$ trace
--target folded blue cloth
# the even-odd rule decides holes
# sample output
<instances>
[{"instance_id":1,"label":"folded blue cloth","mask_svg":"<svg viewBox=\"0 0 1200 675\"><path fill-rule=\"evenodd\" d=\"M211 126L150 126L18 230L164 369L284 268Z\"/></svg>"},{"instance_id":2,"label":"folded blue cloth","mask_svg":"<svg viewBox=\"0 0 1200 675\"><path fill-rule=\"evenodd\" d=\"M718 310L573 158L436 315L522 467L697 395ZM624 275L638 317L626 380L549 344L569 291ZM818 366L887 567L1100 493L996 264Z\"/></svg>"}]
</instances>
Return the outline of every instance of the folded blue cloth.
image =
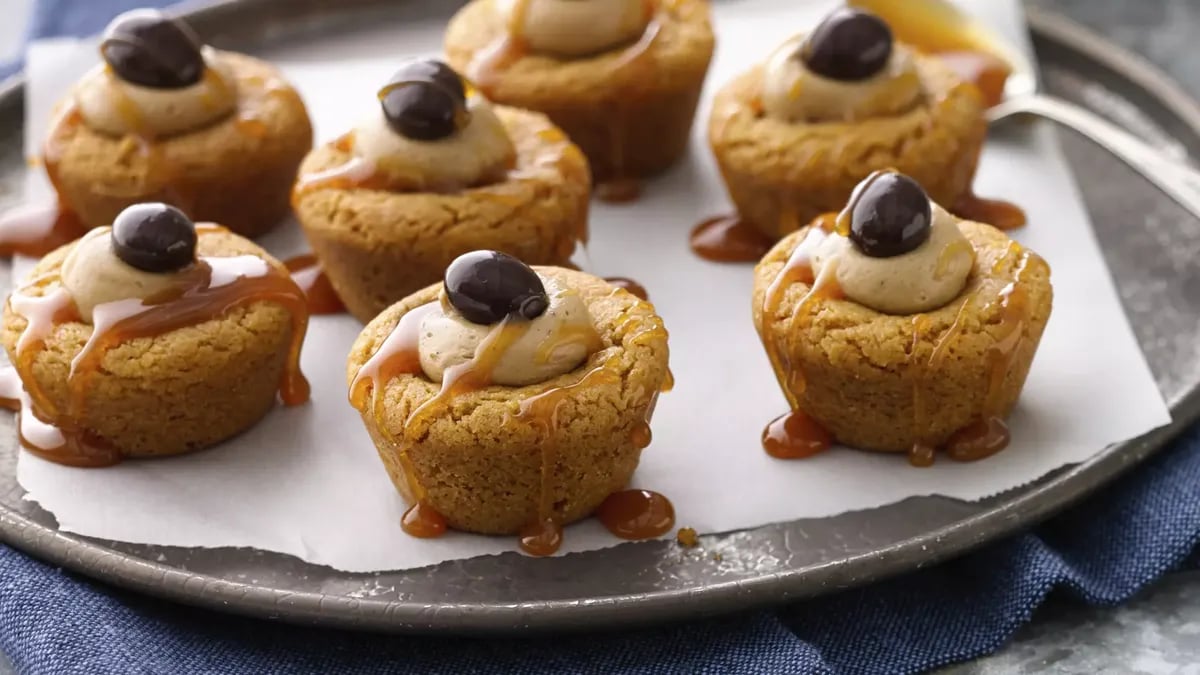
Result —
<instances>
[{"instance_id":1,"label":"folded blue cloth","mask_svg":"<svg viewBox=\"0 0 1200 675\"><path fill-rule=\"evenodd\" d=\"M0 646L21 673L279 673L506 672L529 673L916 673L998 649L1055 589L1089 604L1118 604L1167 571L1187 565L1200 537L1200 430L1192 429L1159 456L1097 496L1029 533L991 545L955 561L879 584L793 605L780 610L634 632L528 640L496 640L388 637L295 627L228 616L174 605L109 588L37 562L12 549L0 547ZM39 0L30 35L88 34L98 31L113 14L154 0Z\"/></svg>"}]
</instances>

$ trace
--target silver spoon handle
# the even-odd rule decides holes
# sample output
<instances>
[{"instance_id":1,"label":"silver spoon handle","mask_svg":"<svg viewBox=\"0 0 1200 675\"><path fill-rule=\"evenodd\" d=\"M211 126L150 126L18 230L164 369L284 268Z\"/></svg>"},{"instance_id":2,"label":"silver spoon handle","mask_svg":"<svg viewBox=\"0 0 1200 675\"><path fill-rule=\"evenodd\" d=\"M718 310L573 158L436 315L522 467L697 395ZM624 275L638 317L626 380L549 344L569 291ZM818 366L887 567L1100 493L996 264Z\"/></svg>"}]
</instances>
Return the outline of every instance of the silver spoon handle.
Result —
<instances>
[{"instance_id":1,"label":"silver spoon handle","mask_svg":"<svg viewBox=\"0 0 1200 675\"><path fill-rule=\"evenodd\" d=\"M989 111L989 120L993 123L1006 118L1021 115L1035 115L1055 121L1082 134L1108 150L1138 172L1200 220L1200 173L1186 163L1172 159L1134 135L1086 109L1060 99L1044 95L1025 95L1006 100Z\"/></svg>"}]
</instances>

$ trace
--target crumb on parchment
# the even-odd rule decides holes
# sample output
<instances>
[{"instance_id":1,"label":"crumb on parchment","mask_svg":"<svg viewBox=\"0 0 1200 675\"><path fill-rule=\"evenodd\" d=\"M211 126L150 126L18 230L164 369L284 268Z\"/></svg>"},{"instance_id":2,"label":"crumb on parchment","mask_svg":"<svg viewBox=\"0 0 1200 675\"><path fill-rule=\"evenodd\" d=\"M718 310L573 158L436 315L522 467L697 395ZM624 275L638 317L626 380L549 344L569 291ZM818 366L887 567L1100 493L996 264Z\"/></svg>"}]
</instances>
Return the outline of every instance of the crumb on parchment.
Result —
<instances>
[{"instance_id":1,"label":"crumb on parchment","mask_svg":"<svg viewBox=\"0 0 1200 675\"><path fill-rule=\"evenodd\" d=\"M684 548L691 548L697 546L699 542L697 532L692 527L683 527L678 530L676 537L677 543Z\"/></svg>"}]
</instances>

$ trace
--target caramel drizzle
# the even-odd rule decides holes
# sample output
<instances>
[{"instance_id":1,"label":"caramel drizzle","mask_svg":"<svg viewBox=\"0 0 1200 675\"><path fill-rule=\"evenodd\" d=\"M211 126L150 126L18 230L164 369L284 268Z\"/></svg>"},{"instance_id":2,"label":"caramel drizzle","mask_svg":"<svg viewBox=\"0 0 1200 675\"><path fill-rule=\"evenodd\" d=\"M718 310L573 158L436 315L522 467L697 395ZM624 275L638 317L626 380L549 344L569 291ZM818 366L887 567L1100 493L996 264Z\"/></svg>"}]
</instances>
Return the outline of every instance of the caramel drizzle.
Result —
<instances>
[{"instance_id":1,"label":"caramel drizzle","mask_svg":"<svg viewBox=\"0 0 1200 675\"><path fill-rule=\"evenodd\" d=\"M309 400L310 386L300 369L299 359L308 321L303 293L289 277L259 257L258 256L202 257L181 275L181 285L157 297L114 301L94 307L92 330L80 351L73 357L66 382L67 394L66 409L59 409L33 376L34 363L57 326L81 320L73 300L56 273L37 278L9 298L10 309L28 321L16 345L15 369L25 386L29 402L22 413L22 429L38 430L40 426L56 428L61 441L49 440L49 432L23 433L22 442L27 449L52 461L77 466L101 466L115 463L121 459L120 451L83 426L89 381L100 370L104 355L113 347L133 339L156 336L223 316L235 309L257 302L272 302L283 306L290 312L292 327L287 363L279 384L279 393L285 405L296 406ZM197 227L200 234L224 230L211 224ZM43 296L28 293L31 288L44 289L52 285L58 285ZM96 230L88 236L106 236L106 230ZM9 407L13 405L13 397L7 397Z\"/></svg>"},{"instance_id":2,"label":"caramel drizzle","mask_svg":"<svg viewBox=\"0 0 1200 675\"><path fill-rule=\"evenodd\" d=\"M352 406L365 413L368 405L376 418L382 419L383 390L380 385L398 376L422 373L418 349L420 323L438 307L437 302L429 302L403 314L396 326L376 351L361 367L351 384L350 399ZM381 426L380 431L386 434L386 429Z\"/></svg>"},{"instance_id":3,"label":"caramel drizzle","mask_svg":"<svg viewBox=\"0 0 1200 675\"><path fill-rule=\"evenodd\" d=\"M133 131L126 134L119 149L121 153L135 152L146 159L147 165L145 174L147 178L154 177L161 185L162 194L147 194L150 190L143 180L121 190L115 190L110 187L97 185L93 189L103 192L108 196L123 199L143 201L152 198L169 203L190 214L193 209L194 198L180 189L181 168L170 159L155 135L146 126L142 112L126 94L120 85L110 87L115 94L117 111L125 126ZM57 175L59 161L52 158L52 154L61 154L61 150L52 153L48 139L46 154L46 168L52 183L58 186ZM106 66L106 76L119 83L119 77ZM69 124L73 120L64 119L64 124ZM74 123L82 123L82 115ZM52 138L59 134L52 133Z\"/></svg>"},{"instance_id":4,"label":"caramel drizzle","mask_svg":"<svg viewBox=\"0 0 1200 675\"><path fill-rule=\"evenodd\" d=\"M293 191L293 201L298 196L324 189L349 189L353 188L372 189L379 189L383 187L382 182L377 179L375 162L359 156L353 156L344 163L315 173L300 175Z\"/></svg>"},{"instance_id":5,"label":"caramel drizzle","mask_svg":"<svg viewBox=\"0 0 1200 675\"><path fill-rule=\"evenodd\" d=\"M419 191L446 194L477 187L476 194L512 206L523 204L526 198L496 189L503 187L505 181L523 182L543 177L548 172L557 172L576 180L586 164L565 134L552 127L537 131L538 137L545 142L545 147L531 156L527 162L519 163L515 160L496 174L488 174L473 184L450 183L423 186ZM357 155L353 155L343 163L330 168L298 176L292 195L293 205L300 196L323 189L360 189L406 191L394 187L387 175L379 171L376 163ZM344 154L354 153L355 135L351 130L328 144L333 149ZM586 242L586 218L583 219L584 233L580 239ZM410 176L411 184L422 183L417 176ZM573 173L567 169L577 163L581 168Z\"/></svg>"},{"instance_id":6,"label":"caramel drizzle","mask_svg":"<svg viewBox=\"0 0 1200 675\"><path fill-rule=\"evenodd\" d=\"M492 97L500 75L528 53L528 45L521 32L528 16L531 0L514 0L508 22L503 33L490 44L475 55L467 68L467 74L473 84L487 95Z\"/></svg>"},{"instance_id":7,"label":"caramel drizzle","mask_svg":"<svg viewBox=\"0 0 1200 675\"><path fill-rule=\"evenodd\" d=\"M14 364L0 372L3 391L0 395L0 405L18 413L18 439L24 449L47 460L72 466L89 467L109 466L120 462L121 454L112 445L75 423L74 419L61 415L48 393L42 389L35 378L21 375L32 372L34 361L57 325L80 320L73 300L64 288L58 287L43 296L23 295L18 291L7 300L13 312L26 318L27 323L18 339ZM47 275L33 280L27 287L45 287L58 280L55 275Z\"/></svg>"},{"instance_id":8,"label":"caramel drizzle","mask_svg":"<svg viewBox=\"0 0 1200 675\"><path fill-rule=\"evenodd\" d=\"M846 205L837 215L833 222L832 231L841 236L848 237L851 232L854 212L863 197L875 182L888 175L897 172L893 169L879 170L873 172L854 189ZM828 225L824 226L828 231Z\"/></svg>"},{"instance_id":9,"label":"caramel drizzle","mask_svg":"<svg viewBox=\"0 0 1200 675\"><path fill-rule=\"evenodd\" d=\"M297 97L296 93L281 78L254 76L245 79L245 86L235 92L232 85L218 69L205 66L201 82L204 88L200 103L211 112L225 101L235 97L234 124L238 131L251 138L263 138L270 128L262 118L260 109L267 99L274 97ZM104 72L111 84L110 90L115 93L118 114L127 128L136 130L133 134L146 144L157 140L147 129L143 112L125 92L123 80L106 64Z\"/></svg>"},{"instance_id":10,"label":"caramel drizzle","mask_svg":"<svg viewBox=\"0 0 1200 675\"><path fill-rule=\"evenodd\" d=\"M137 134L148 140L151 138L145 127L144 116L141 110L126 93L123 87L123 82L110 66L106 65L103 68L104 77L108 80L109 91L113 92L117 114L126 128L139 130Z\"/></svg>"},{"instance_id":11,"label":"caramel drizzle","mask_svg":"<svg viewBox=\"0 0 1200 675\"><path fill-rule=\"evenodd\" d=\"M298 199L304 195L321 189L386 189L387 183L385 177L378 173L375 162L353 154L345 163L326 169L298 176L292 192L292 202L295 207ZM341 153L353 153L355 141L355 132L348 132L330 142L328 146Z\"/></svg>"},{"instance_id":12,"label":"caramel drizzle","mask_svg":"<svg viewBox=\"0 0 1200 675\"><path fill-rule=\"evenodd\" d=\"M421 537L439 536L445 529L445 521L427 501L427 493L417 479L409 453L419 423L446 410L454 398L490 386L493 369L505 353L529 328L529 323L506 319L490 330L470 361L447 369L438 393L418 406L406 418L400 439L388 431L385 422L385 384L397 376L422 374L419 352L420 326L424 318L437 309L438 302L429 302L405 313L390 334L356 374L350 389L350 402L361 414L375 437L385 439L396 451L413 504L402 519L402 527L411 535ZM594 386L620 384L611 356L592 367L575 383L551 387L520 402L514 420L534 425L542 434L540 490L536 518L519 533L520 548L532 555L543 556L555 554L562 542L562 525L555 513L552 487L558 449L555 438L560 408L574 392ZM651 441L648 422L642 421L630 430L630 442L641 449ZM666 334L661 325L651 325L628 337L629 342L635 345ZM589 349L603 348L603 341L595 331L580 329L567 337L591 343ZM626 335L632 318L628 318L616 327L620 335ZM539 345L538 352L548 354L553 350L546 344L556 336Z\"/></svg>"},{"instance_id":13,"label":"caramel drizzle","mask_svg":"<svg viewBox=\"0 0 1200 675\"><path fill-rule=\"evenodd\" d=\"M65 153L65 137L83 122L82 114L76 103L72 100L68 100L57 113L50 126L46 140L43 145L43 162L50 176L51 181L57 185L57 172L51 170L51 165L58 165Z\"/></svg>"},{"instance_id":14,"label":"caramel drizzle","mask_svg":"<svg viewBox=\"0 0 1200 675\"><path fill-rule=\"evenodd\" d=\"M206 67L203 72L202 83L206 87L201 103L211 110L230 98L234 98L233 123L236 129L245 136L260 139L268 133L269 127L262 119L260 110L268 98L298 95L278 77L265 78L256 76L246 79L245 84L250 86L240 88L238 92L233 92L233 86L216 68ZM140 108L125 92L119 77L106 65L105 73L115 84L110 88L117 96L117 108L126 128L134 130L127 137L149 161L147 175L167 177L162 182L166 195L161 198L191 215L196 197L181 190L184 168L168 157L155 134L150 131ZM130 197L145 197L143 188L139 187Z\"/></svg>"},{"instance_id":15,"label":"caramel drizzle","mask_svg":"<svg viewBox=\"0 0 1200 675\"><path fill-rule=\"evenodd\" d=\"M66 433L60 428L42 420L28 393L23 389L22 381L15 368L8 366L0 369L0 406L17 413L18 443L32 454L57 463L80 467L104 467L118 463L121 459L120 453L104 440L85 430Z\"/></svg>"},{"instance_id":16,"label":"caramel drizzle","mask_svg":"<svg viewBox=\"0 0 1200 675\"><path fill-rule=\"evenodd\" d=\"M779 309L789 287L796 283L811 285L789 316L784 339L789 343L782 345L762 332L760 336L772 367L792 411L771 422L763 432L761 439L765 452L779 459L794 459L812 456L832 447L832 435L801 409L800 400L806 388L806 380L802 367L784 356L792 351L790 341L803 330L814 314L813 307L819 302L843 298L843 294L837 282L838 258L831 258L824 264L819 275L813 275L812 258L829 233L842 230L849 208L838 216L828 214L817 219L772 281L765 292L761 311L764 325Z\"/></svg>"},{"instance_id":17,"label":"caramel drizzle","mask_svg":"<svg viewBox=\"0 0 1200 675\"><path fill-rule=\"evenodd\" d=\"M445 531L444 520L427 501L427 492L417 479L411 456L413 430L416 423L429 416L438 414L455 397L490 385L492 371L509 346L528 330L528 323L506 320L494 327L480 344L472 360L446 369L438 392L412 411L406 419L399 437L390 432L385 421L385 384L397 376L422 374L419 351L420 326L423 320L438 308L438 302L431 302L406 312L376 352L364 363L351 384L350 401L373 431L395 449L413 505L402 519L402 527L411 535L421 537L435 536ZM425 527L431 522L442 522L441 526Z\"/></svg>"},{"instance_id":18,"label":"caramel drizzle","mask_svg":"<svg viewBox=\"0 0 1200 675\"><path fill-rule=\"evenodd\" d=\"M597 197L609 203L625 203L637 200L642 192L640 180L628 176L627 158L624 151L628 145L627 130L638 120L632 120L629 107L623 101L618 103L614 117L608 126L610 149L609 155L614 178L597 185ZM638 66L644 71L653 71L654 64L641 65L653 54L652 47L659 38L663 28L663 22L654 18L657 8L656 0L643 0L644 19L649 22L639 39L623 51L612 67L612 71L617 72ZM634 82L650 81L650 78L633 77Z\"/></svg>"},{"instance_id":19,"label":"caramel drizzle","mask_svg":"<svg viewBox=\"0 0 1200 675\"><path fill-rule=\"evenodd\" d=\"M88 229L62 196L60 164L66 152L68 139L83 122L82 114L74 100L68 100L55 115L42 151L41 163L58 197L52 203L23 205L0 216L0 256L24 255L39 257L84 235ZM131 148L148 159L147 175L162 178L164 194L147 195L145 187L140 184L127 193L96 184L93 189L110 197L142 200L154 198L170 203L193 215L194 198L182 191L181 168L170 159L146 127L142 112L126 94L118 81L111 89L115 93L117 110L127 127L136 130L129 134L119 152L128 152ZM261 87L261 94L239 96L234 124L239 132L252 138L263 138L270 130L259 114L263 100L271 97L298 96L283 80L273 77L268 79L248 78L247 84ZM202 77L210 92L202 103L211 107L232 95L230 83L214 68L206 68ZM120 80L106 65L104 73L109 79Z\"/></svg>"},{"instance_id":20,"label":"caramel drizzle","mask_svg":"<svg viewBox=\"0 0 1200 675\"><path fill-rule=\"evenodd\" d=\"M512 11L504 31L487 46L475 54L467 68L467 74L478 89L493 99L503 74L529 53L528 41L523 34L523 28L526 24L531 0L515 0ZM616 203L635 201L641 194L640 181L625 176L624 139L622 133L628 123L628 111L619 105L608 125L610 152L616 178L597 186L596 195L603 200ZM610 68L614 72L624 70L644 61L654 43L659 39L663 28L663 22L655 18L660 9L674 12L678 3L643 0L643 12L647 26L638 40L624 48Z\"/></svg>"},{"instance_id":21,"label":"caramel drizzle","mask_svg":"<svg viewBox=\"0 0 1200 675\"><path fill-rule=\"evenodd\" d=\"M630 439L634 446L639 450L647 448L651 444L653 437L651 428L647 420L641 420L630 433Z\"/></svg>"},{"instance_id":22,"label":"caramel drizzle","mask_svg":"<svg viewBox=\"0 0 1200 675\"><path fill-rule=\"evenodd\" d=\"M409 510L415 517L419 512L412 511L426 499L426 492L416 477L409 453L410 445L406 438L397 438L390 433L385 422L385 400L384 383L402 375L422 373L419 354L420 323L439 306L436 302L431 302L406 312L392 331L376 351L362 366L352 382L350 389L350 404L359 411L365 423L373 432L373 436L383 439L396 450L397 458L403 472L410 499L414 505ZM425 503L423 519L428 520L434 517L429 513L437 511Z\"/></svg>"},{"instance_id":23,"label":"caramel drizzle","mask_svg":"<svg viewBox=\"0 0 1200 675\"><path fill-rule=\"evenodd\" d=\"M542 364L549 363L556 352L566 347L574 345L583 346L589 354L599 351L603 346L603 340L591 325L581 325L570 324L561 326L558 332L547 336L538 346L535 351L535 359Z\"/></svg>"},{"instance_id":24,"label":"caramel drizzle","mask_svg":"<svg viewBox=\"0 0 1200 675\"><path fill-rule=\"evenodd\" d=\"M558 413L565 400L576 391L594 386L620 383L620 378L611 368L608 360L590 369L585 375L573 384L555 387L521 401L515 419L535 426L542 433L541 450L541 471L536 520L522 529L519 535L519 542L522 549L531 555L540 556L552 555L560 547L562 539L562 525L554 512L552 484L558 449L554 434L558 424Z\"/></svg>"},{"instance_id":25,"label":"caramel drizzle","mask_svg":"<svg viewBox=\"0 0 1200 675\"><path fill-rule=\"evenodd\" d=\"M9 308L16 314L26 319L26 326L22 331L17 342L14 368L18 374L32 373L33 363L37 355L45 346L46 341L59 324L81 321L72 298L65 288L58 286L45 295L37 296L25 294L19 290L8 298ZM57 410L50 397L38 384L34 377L22 378L27 380L26 388L34 408L44 412L43 417L57 417ZM44 288L58 281L57 275L46 275L35 279L24 288Z\"/></svg>"},{"instance_id":26,"label":"caramel drizzle","mask_svg":"<svg viewBox=\"0 0 1200 675\"><path fill-rule=\"evenodd\" d=\"M868 2L856 0L848 4L867 7L886 18L901 40L926 52L934 54L959 74L966 85L974 86L982 92L986 104L993 105L1002 99L1005 83L1011 71L1006 61L990 54L986 45L970 44L969 35L959 30L950 31L944 23L944 18L934 19L935 37L940 44L923 41L920 34L900 30L892 19L914 16L908 3L891 5L889 0ZM976 195L973 187L947 206L951 213L968 220L987 223L1003 230L1018 229L1028 222L1023 210L1015 204L1004 200L983 198ZM726 112L717 111L713 114L717 125L725 127L741 114L739 109ZM764 113L761 98L757 96L747 102L752 116L762 117ZM788 222L791 218L786 210L781 215L781 235L793 231L798 227ZM788 93L794 98L801 94L799 80ZM905 21L906 26L928 28L921 22ZM938 96L937 105L943 105L948 97ZM922 8L914 13L919 16L929 11ZM832 154L839 157L843 152L837 151Z\"/></svg>"},{"instance_id":27,"label":"caramel drizzle","mask_svg":"<svg viewBox=\"0 0 1200 675\"><path fill-rule=\"evenodd\" d=\"M784 265L768 287L763 300L762 313L764 325L778 310L789 287L796 283L811 284L810 289L797 305L789 319L787 332L789 337L802 328L810 306L825 297L832 298L840 295L840 289L836 289L836 264L828 264L822 269L821 279L815 278L812 268L812 257L827 235L821 227L813 227L793 251ZM794 367L783 355L787 350L781 350L775 340L768 339L765 332L760 335L777 378L782 383L788 383L782 388L792 410L799 409L799 394L803 389L803 376L798 367ZM793 391L793 384L801 385L798 390Z\"/></svg>"},{"instance_id":28,"label":"caramel drizzle","mask_svg":"<svg viewBox=\"0 0 1200 675\"><path fill-rule=\"evenodd\" d=\"M534 555L548 555L557 550L557 543L551 548L547 545L555 541L554 532L561 532L561 524L556 523L550 499L552 494L550 488L554 455L558 450L549 440L557 423L558 408L572 391L602 384L617 384L621 380L612 366L614 355L592 369L574 384L550 389L522 402L517 418L532 422L544 431L547 440L543 442L542 484L540 489L539 518L522 533L521 548ZM618 342L635 346L666 338L666 332L660 323L646 324L626 315L617 322L616 333L621 336ZM630 431L629 441L639 449L645 449L652 440L648 419L654 408L659 392L654 392L646 405L646 419L639 421ZM664 501L670 509L669 501L656 493L647 493L655 496L654 500L646 502L644 506L658 508ZM641 535L631 538L648 538L658 536L667 530L653 531L643 528ZM662 390L673 388L674 382L669 369ZM617 536L624 536L611 526L612 522L605 525ZM623 493L615 493L609 497L621 501ZM666 529L673 525L673 509L670 524ZM637 331L630 334L636 324Z\"/></svg>"},{"instance_id":29,"label":"caramel drizzle","mask_svg":"<svg viewBox=\"0 0 1200 675\"><path fill-rule=\"evenodd\" d=\"M975 253L974 249L969 241L965 239L956 239L944 248L939 255L935 268L933 278L937 281L941 281L950 270L950 266L958 256L965 254L971 256L973 261Z\"/></svg>"},{"instance_id":30,"label":"caramel drizzle","mask_svg":"<svg viewBox=\"0 0 1200 675\"><path fill-rule=\"evenodd\" d=\"M528 332L531 322L513 319L511 315L493 327L479 345L472 359L447 368L443 375L441 387L438 393L412 411L405 423L406 435L423 417L435 414L446 408L451 400L461 395L483 389L491 385L494 370L508 349Z\"/></svg>"},{"instance_id":31,"label":"caramel drizzle","mask_svg":"<svg viewBox=\"0 0 1200 675\"><path fill-rule=\"evenodd\" d=\"M909 352L909 362L906 373L911 381L913 413L914 437L918 439L908 453L908 458L911 465L918 467L929 467L935 462L936 447L924 440L927 434L928 422L923 386L928 376L932 373L942 345L947 344L946 340L950 332L939 341L928 363L922 365L917 359L919 346L924 336L929 330L931 319L926 314L919 314L912 319L913 332Z\"/></svg>"},{"instance_id":32,"label":"caramel drizzle","mask_svg":"<svg viewBox=\"0 0 1200 675\"><path fill-rule=\"evenodd\" d=\"M1032 266L1045 266L1041 258L1012 242L1008 251L993 264L992 274L998 274L1019 254L1015 277L983 311L990 315L998 307L1002 334L989 350L989 380L981 417L956 434L944 445L948 456L959 461L972 461L989 456L1007 447L1009 436L1004 420L1004 384L1024 341L1030 312L1026 281ZM819 300L839 297L840 289L819 290L824 286L837 285L822 280L827 274L835 276L836 259L830 260L817 279L812 278L811 255L823 237L819 231L846 233L858 192L836 218L822 217L792 253L765 293L762 311L765 321L777 311L789 286L798 282L812 285L791 315L784 339L789 341L804 328L804 322L811 316L810 306ZM913 466L930 466L938 449L930 439L928 406L923 395L923 384L938 368L965 327L965 319L978 304L980 294L976 292L964 300L952 324L937 341L928 360L922 363L918 358L918 347L933 322L925 313L913 317L907 376L912 384L914 434L918 440L908 454ZM800 411L799 400L805 388L804 373L783 355L791 351L762 335L763 342L777 378L781 383L793 412L774 421L764 430L763 443L768 453L778 457L799 457L814 454L821 449L828 433ZM934 275L944 275L952 259L961 252L961 245L942 252Z\"/></svg>"},{"instance_id":33,"label":"caramel drizzle","mask_svg":"<svg viewBox=\"0 0 1200 675\"><path fill-rule=\"evenodd\" d=\"M807 384L804 372L800 365L781 358L777 346L763 336L764 344L773 344L767 351L780 382L785 384L782 388L792 410L771 423L763 432L762 445L768 454L779 459L795 459L813 456L831 448L833 441L832 435L802 409L800 399L804 394ZM812 307L820 301L843 298L842 292L836 281L839 258L830 258L813 281L809 290L797 305L789 319L786 339L791 340L800 333L813 315ZM799 260L794 269L803 269ZM811 267L808 267L808 275L812 275Z\"/></svg>"},{"instance_id":34,"label":"caramel drizzle","mask_svg":"<svg viewBox=\"0 0 1200 675\"><path fill-rule=\"evenodd\" d=\"M1007 252L994 263L992 273L998 273L1009 264L1013 256L1019 255L1014 280L1007 285L982 310L987 315L998 309L1001 335L988 350L989 376L981 417L954 435L945 446L946 453L955 461L973 461L985 458L1005 448L1011 440L1004 419L1004 383L1012 369L1026 337L1030 310L1027 290L1027 276L1033 268L1045 264L1040 257L1012 242ZM923 364L917 361L915 348L929 327L929 318L923 315L914 318L913 348L909 369L913 382L914 423L918 439L928 438L928 412L922 394L921 382L934 374L951 350L954 342L965 328L965 319L980 301L978 290L965 299L949 329L938 339L928 360ZM933 465L936 448L928 440L918 440L910 452L909 460L915 467Z\"/></svg>"},{"instance_id":35,"label":"caramel drizzle","mask_svg":"<svg viewBox=\"0 0 1200 675\"><path fill-rule=\"evenodd\" d=\"M956 434L949 442L947 451L951 458L960 461L973 461L985 458L1007 447L1010 437L1004 417L1007 412L1004 408L1004 385L1025 341L1031 311L1027 289L1026 276L1031 272L1031 266L1045 265L1041 258L1021 248L1014 242L1011 249L1020 253L1014 278L999 294L991 306L997 308L1000 317L1001 335L988 351L991 364L988 389L985 397L981 419Z\"/></svg>"},{"instance_id":36,"label":"caramel drizzle","mask_svg":"<svg viewBox=\"0 0 1200 675\"><path fill-rule=\"evenodd\" d=\"M305 403L309 399L310 387L300 370L299 359L308 320L307 304L303 294L290 277L275 270L271 264L257 256L245 255L233 257L200 257L185 286L161 297L115 301L97 306L93 311L94 331L72 363L70 380L82 379L97 371L104 353L118 344L141 337L151 337L218 317L254 302L271 302L285 306L292 317L292 333L287 365L279 382L279 392L284 405L293 406ZM71 409L82 410L84 386L72 386L75 398Z\"/></svg>"},{"instance_id":37,"label":"caramel drizzle","mask_svg":"<svg viewBox=\"0 0 1200 675\"><path fill-rule=\"evenodd\" d=\"M515 0L504 32L489 45L477 53L467 68L467 75L478 88L490 97L501 75L529 52L529 45L523 29L527 22L531 0ZM627 67L646 53L658 38L662 28L661 22L654 19L660 4L657 0L643 0L643 17L648 26L638 40L624 49L611 68L615 71ZM675 10L677 3L669 2L662 7L667 10Z\"/></svg>"},{"instance_id":38,"label":"caramel drizzle","mask_svg":"<svg viewBox=\"0 0 1200 675\"><path fill-rule=\"evenodd\" d=\"M239 88L237 115L234 121L236 128L244 135L251 138L262 139L271 131L262 113L262 108L269 99L290 99L299 106L304 106L297 93L283 78L273 75L266 77L255 76L246 78L243 87ZM208 68L205 75L206 81L215 89L220 88L218 96L224 98L229 96L229 84L213 68Z\"/></svg>"},{"instance_id":39,"label":"caramel drizzle","mask_svg":"<svg viewBox=\"0 0 1200 675\"><path fill-rule=\"evenodd\" d=\"M210 110L219 106L221 101L227 100L232 94L229 84L217 69L206 67L203 73L202 81L206 88L202 100L202 104L206 106Z\"/></svg>"},{"instance_id":40,"label":"caramel drizzle","mask_svg":"<svg viewBox=\"0 0 1200 675\"><path fill-rule=\"evenodd\" d=\"M425 187L423 191L446 194L466 189L472 189L472 195L499 203L511 209L520 206L529 200L528 192L520 187L513 189L512 182L523 184L544 179L548 172L560 174L570 183L586 182L580 174L586 171L587 163L578 150L562 132L555 128L545 128L536 133L545 144L523 161L514 161L513 165L504 168L504 175L487 177L479 186L452 184ZM324 189L345 190L359 189L374 190L393 190L387 174L379 171L375 163L363 157L353 155L342 164L320 171L299 175L292 191L291 200L294 208L298 207L301 198L310 193ZM580 247L585 247L589 239L588 224L588 204L582 199L574 220L576 227L572 237L563 237L555 253L564 262ZM353 154L355 135L350 131L331 142L330 147L343 154Z\"/></svg>"}]
</instances>

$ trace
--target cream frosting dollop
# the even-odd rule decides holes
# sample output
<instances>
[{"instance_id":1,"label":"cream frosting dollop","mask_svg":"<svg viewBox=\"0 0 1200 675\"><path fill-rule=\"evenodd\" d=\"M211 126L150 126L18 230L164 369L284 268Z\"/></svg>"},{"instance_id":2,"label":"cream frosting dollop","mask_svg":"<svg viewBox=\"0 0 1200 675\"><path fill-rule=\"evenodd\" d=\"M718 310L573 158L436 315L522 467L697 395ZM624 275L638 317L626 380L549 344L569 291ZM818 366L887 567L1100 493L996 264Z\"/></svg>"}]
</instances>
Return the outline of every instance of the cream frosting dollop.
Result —
<instances>
[{"instance_id":1,"label":"cream frosting dollop","mask_svg":"<svg viewBox=\"0 0 1200 675\"><path fill-rule=\"evenodd\" d=\"M773 52L764 66L761 100L763 109L768 116L790 123L817 122L850 122L899 114L912 109L922 97L923 89L912 49L897 43L886 66L874 76L861 81L840 81L824 77L810 70L799 55L805 36L801 35L790 39Z\"/></svg>"},{"instance_id":2,"label":"cream frosting dollop","mask_svg":"<svg viewBox=\"0 0 1200 675\"><path fill-rule=\"evenodd\" d=\"M168 273L151 273L134 268L120 259L113 250L110 226L92 230L81 239L64 259L60 271L61 284L73 299L81 319L86 323L92 324L94 311L97 306L116 301L132 299L146 300L176 288L179 284L178 274Z\"/></svg>"},{"instance_id":3,"label":"cream frosting dollop","mask_svg":"<svg viewBox=\"0 0 1200 675\"><path fill-rule=\"evenodd\" d=\"M84 122L95 131L114 136L135 134L152 138L169 137L200 129L224 118L236 110L238 103L236 76L222 52L205 46L202 53L206 66L205 73L200 81L190 86L176 89L159 89L141 86L124 81L105 64L100 64L87 73L76 85L73 96Z\"/></svg>"},{"instance_id":4,"label":"cream frosting dollop","mask_svg":"<svg viewBox=\"0 0 1200 675\"><path fill-rule=\"evenodd\" d=\"M541 276L550 302L546 311L529 323L527 329L500 354L490 374L491 383L507 386L522 386L539 383L574 370L599 348L599 338L596 334L588 308L577 291L561 287L554 279ZM447 369L472 361L486 338L499 327L476 324L467 320L445 299L443 290L440 306L422 320L418 345L419 360L425 375L434 382L441 382Z\"/></svg>"},{"instance_id":5,"label":"cream frosting dollop","mask_svg":"<svg viewBox=\"0 0 1200 675\"><path fill-rule=\"evenodd\" d=\"M858 249L848 237L835 234L826 237L816 248L811 263L814 275L820 277L822 269L836 258L835 279L847 298L877 311L889 314L904 315L930 311L948 304L960 294L966 285L974 265L975 257L974 248L959 228L956 218L936 204L931 204L933 214L929 238L915 249L899 256L880 258L868 256Z\"/></svg>"},{"instance_id":6,"label":"cream frosting dollop","mask_svg":"<svg viewBox=\"0 0 1200 675\"><path fill-rule=\"evenodd\" d=\"M450 137L430 141L410 139L391 129L378 105L355 128L353 134L353 152L371 163L375 171L381 173L397 186L414 190L453 190L498 180L513 165L516 150L507 130L487 99L473 92L466 101L467 123Z\"/></svg>"},{"instance_id":7,"label":"cream frosting dollop","mask_svg":"<svg viewBox=\"0 0 1200 675\"><path fill-rule=\"evenodd\" d=\"M652 17L652 5L644 0L496 0L498 11L511 32L532 51L568 58L585 56L605 51L633 41L644 33Z\"/></svg>"}]
</instances>

